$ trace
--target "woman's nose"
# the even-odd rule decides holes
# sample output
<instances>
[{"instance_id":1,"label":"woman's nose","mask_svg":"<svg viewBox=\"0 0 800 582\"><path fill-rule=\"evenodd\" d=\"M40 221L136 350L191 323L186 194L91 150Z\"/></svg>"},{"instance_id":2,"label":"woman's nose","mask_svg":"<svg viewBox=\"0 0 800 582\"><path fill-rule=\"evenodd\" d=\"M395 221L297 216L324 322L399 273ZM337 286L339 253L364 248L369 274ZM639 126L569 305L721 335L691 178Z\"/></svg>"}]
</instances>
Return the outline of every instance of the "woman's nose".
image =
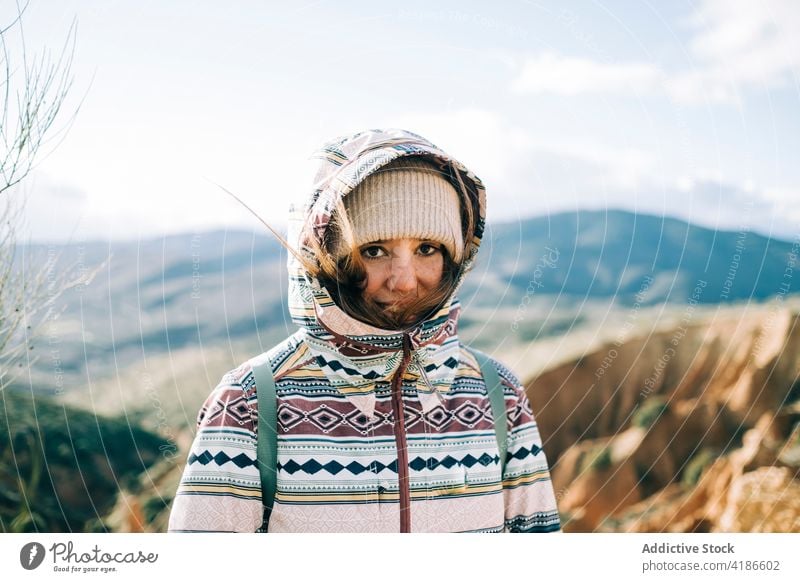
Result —
<instances>
[{"instance_id":1,"label":"woman's nose","mask_svg":"<svg viewBox=\"0 0 800 582\"><path fill-rule=\"evenodd\" d=\"M396 259L392 261L390 278L389 279L389 290L399 293L409 293L417 289L417 281L416 272L413 265L410 261Z\"/></svg>"}]
</instances>

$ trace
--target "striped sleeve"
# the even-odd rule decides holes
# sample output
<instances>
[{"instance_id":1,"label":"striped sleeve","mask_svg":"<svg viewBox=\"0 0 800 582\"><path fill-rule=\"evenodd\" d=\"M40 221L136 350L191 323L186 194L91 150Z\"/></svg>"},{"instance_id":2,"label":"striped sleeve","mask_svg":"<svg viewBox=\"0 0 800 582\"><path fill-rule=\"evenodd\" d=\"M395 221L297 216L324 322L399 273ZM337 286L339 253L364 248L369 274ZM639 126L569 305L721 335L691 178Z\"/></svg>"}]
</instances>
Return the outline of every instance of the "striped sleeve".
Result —
<instances>
[{"instance_id":1,"label":"striped sleeve","mask_svg":"<svg viewBox=\"0 0 800 582\"><path fill-rule=\"evenodd\" d=\"M198 415L197 429L171 510L168 528L168 532L253 532L261 525L262 511L260 479L256 464L256 445L255 422L258 413L253 411L254 390L252 368L248 362L227 373L205 401Z\"/></svg>"},{"instance_id":2,"label":"striped sleeve","mask_svg":"<svg viewBox=\"0 0 800 582\"><path fill-rule=\"evenodd\" d=\"M517 377L501 364L495 361L499 374L504 385L508 425L508 451L503 483L505 510L505 530L514 533L560 531L560 521L547 461L542 446L541 438L527 396Z\"/></svg>"}]
</instances>

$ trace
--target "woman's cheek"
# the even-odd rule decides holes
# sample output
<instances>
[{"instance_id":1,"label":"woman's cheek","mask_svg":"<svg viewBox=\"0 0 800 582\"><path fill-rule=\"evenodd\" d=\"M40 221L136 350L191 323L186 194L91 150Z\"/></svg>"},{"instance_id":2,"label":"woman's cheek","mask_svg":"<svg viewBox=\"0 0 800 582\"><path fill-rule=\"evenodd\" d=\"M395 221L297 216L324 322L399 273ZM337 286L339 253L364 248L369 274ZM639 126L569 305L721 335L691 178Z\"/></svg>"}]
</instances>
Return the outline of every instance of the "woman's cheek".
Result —
<instances>
[{"instance_id":1,"label":"woman's cheek","mask_svg":"<svg viewBox=\"0 0 800 582\"><path fill-rule=\"evenodd\" d=\"M439 254L438 257L432 257L423 265L420 271L424 286L430 289L435 288L440 282L442 278L444 262L442 257Z\"/></svg>"},{"instance_id":2,"label":"woman's cheek","mask_svg":"<svg viewBox=\"0 0 800 582\"><path fill-rule=\"evenodd\" d=\"M384 266L373 263L367 263L366 270L366 279L364 283L362 292L365 297L369 298L377 292L381 287L386 277L387 270Z\"/></svg>"}]
</instances>

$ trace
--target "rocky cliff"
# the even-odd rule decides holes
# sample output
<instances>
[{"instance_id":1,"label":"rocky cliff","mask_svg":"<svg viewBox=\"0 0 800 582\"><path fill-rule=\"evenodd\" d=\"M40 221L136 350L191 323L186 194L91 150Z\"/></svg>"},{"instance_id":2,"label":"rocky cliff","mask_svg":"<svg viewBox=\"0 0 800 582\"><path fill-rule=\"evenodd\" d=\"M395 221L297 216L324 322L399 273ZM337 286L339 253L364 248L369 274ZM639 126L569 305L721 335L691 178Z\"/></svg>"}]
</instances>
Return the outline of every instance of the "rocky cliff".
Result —
<instances>
[{"instance_id":1,"label":"rocky cliff","mask_svg":"<svg viewBox=\"0 0 800 582\"><path fill-rule=\"evenodd\" d=\"M563 522L567 531L732 531L800 532L800 312L776 300L770 304L695 316L690 312L673 327L607 344L580 357L539 373L526 384L544 439Z\"/></svg>"}]
</instances>

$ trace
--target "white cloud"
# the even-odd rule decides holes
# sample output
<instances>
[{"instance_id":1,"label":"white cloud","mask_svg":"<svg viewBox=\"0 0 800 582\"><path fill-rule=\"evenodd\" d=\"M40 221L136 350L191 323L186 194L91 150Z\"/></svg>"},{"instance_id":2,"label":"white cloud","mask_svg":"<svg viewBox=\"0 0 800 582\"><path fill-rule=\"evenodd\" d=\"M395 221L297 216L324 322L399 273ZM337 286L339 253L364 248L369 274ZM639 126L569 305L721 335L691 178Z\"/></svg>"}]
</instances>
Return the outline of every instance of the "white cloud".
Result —
<instances>
[{"instance_id":1,"label":"white cloud","mask_svg":"<svg viewBox=\"0 0 800 582\"><path fill-rule=\"evenodd\" d=\"M636 148L614 146L607 142L601 143L597 139L584 136L565 137L561 136L550 136L543 139L537 139L532 149L537 152L554 154L565 159L572 159L596 167L596 177L601 177L606 186L613 189L631 190L640 186L655 169L656 160L654 155L650 152Z\"/></svg>"},{"instance_id":2,"label":"white cloud","mask_svg":"<svg viewBox=\"0 0 800 582\"><path fill-rule=\"evenodd\" d=\"M495 112L474 108L466 108L442 113L412 113L393 120L391 124L410 129L428 138L470 167L484 180L489 196L489 220L513 220L525 216L584 208L625 208L641 212L674 216L710 227L736 230L744 223L756 230L790 238L800 220L800 211L796 209L797 191L791 188L767 189L751 180L738 186L730 182L723 172L710 168L697 168L693 172L671 175L672 170L658 152L607 142L588 135L545 134L528 131Z\"/></svg>"},{"instance_id":3,"label":"white cloud","mask_svg":"<svg viewBox=\"0 0 800 582\"><path fill-rule=\"evenodd\" d=\"M800 196L800 188L784 187L765 188L764 194L773 206L775 210L776 215L792 227L787 230L787 236L796 237L800 237L800 208L796 202Z\"/></svg>"},{"instance_id":4,"label":"white cloud","mask_svg":"<svg viewBox=\"0 0 800 582\"><path fill-rule=\"evenodd\" d=\"M507 171L515 152L528 151L533 143L529 133L518 126L508 124L497 112L476 108L467 107L438 113L407 113L392 120L388 125L406 128L425 137L469 167L482 179L485 175L500 175Z\"/></svg>"},{"instance_id":5,"label":"white cloud","mask_svg":"<svg viewBox=\"0 0 800 582\"><path fill-rule=\"evenodd\" d=\"M535 133L524 129L494 112L475 108L467 108L441 113L412 113L392 120L392 125L405 127L426 137L471 168L485 183L490 196L489 219L506 220L533 213L541 213L559 209L604 204L606 195L617 196L621 192L628 193L651 181L656 165L656 157L650 152L599 141L591 136ZM629 194L622 194L623 199L630 198Z\"/></svg>"},{"instance_id":6,"label":"white cloud","mask_svg":"<svg viewBox=\"0 0 800 582\"><path fill-rule=\"evenodd\" d=\"M525 58L518 74L511 84L512 91L519 93L550 93L571 96L588 93L616 93L621 92L648 93L654 90L661 84L663 75L655 66L645 63L607 63L581 58L561 56L551 52Z\"/></svg>"},{"instance_id":7,"label":"white cloud","mask_svg":"<svg viewBox=\"0 0 800 582\"><path fill-rule=\"evenodd\" d=\"M800 71L800 37L797 33L800 22L800 4L794 0L763 0L759 3L748 0L705 0L689 22L698 30L691 43L692 52L700 60L717 70L728 74L734 82L776 82L787 73Z\"/></svg>"},{"instance_id":8,"label":"white cloud","mask_svg":"<svg viewBox=\"0 0 800 582\"><path fill-rule=\"evenodd\" d=\"M796 77L800 71L800 37L797 32L800 21L800 4L792 0L764 0L758 3L746 0L705 0L687 22L694 34L690 43L691 54L697 59L695 70L672 75L668 82L669 92L678 100L691 103L720 102L734 102L741 90L750 87L765 89L778 88L788 83L797 81Z\"/></svg>"},{"instance_id":9,"label":"white cloud","mask_svg":"<svg viewBox=\"0 0 800 582\"><path fill-rule=\"evenodd\" d=\"M39 170L34 170L27 178L7 192L14 205L21 207L22 213L18 227L20 240L25 240L29 237L33 240L63 240L79 236L83 217L87 208L87 195L82 189L55 180L49 175Z\"/></svg>"},{"instance_id":10,"label":"white cloud","mask_svg":"<svg viewBox=\"0 0 800 582\"><path fill-rule=\"evenodd\" d=\"M691 69L668 71L650 62L612 62L559 55L549 51L523 58L510 87L513 92L534 94L547 93L569 96L602 93L612 93L628 95L665 94L684 104L735 103L741 90L751 87L765 89L778 88L788 83L797 83L800 72L800 3L793 0L763 0L757 3L749 0L705 0L685 22L691 32L689 50L694 59Z\"/></svg>"},{"instance_id":11,"label":"white cloud","mask_svg":"<svg viewBox=\"0 0 800 582\"><path fill-rule=\"evenodd\" d=\"M776 202L789 203L796 206L796 202L800 196L800 188L776 187L778 188L769 188L764 192L770 199ZM799 207L797 211L800 211Z\"/></svg>"}]
</instances>

